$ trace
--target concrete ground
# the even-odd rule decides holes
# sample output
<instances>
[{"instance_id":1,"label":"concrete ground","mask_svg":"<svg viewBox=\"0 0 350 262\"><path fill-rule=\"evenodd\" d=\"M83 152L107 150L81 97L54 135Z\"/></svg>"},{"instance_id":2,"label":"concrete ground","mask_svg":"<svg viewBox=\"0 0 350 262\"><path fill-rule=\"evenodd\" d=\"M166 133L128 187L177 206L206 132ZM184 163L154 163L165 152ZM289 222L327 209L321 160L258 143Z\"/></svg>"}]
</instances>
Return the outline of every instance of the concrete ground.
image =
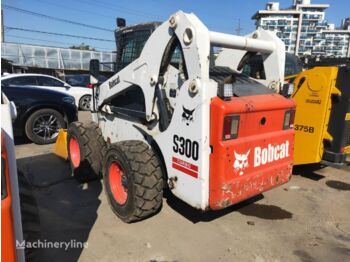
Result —
<instances>
[{"instance_id":1,"label":"concrete ground","mask_svg":"<svg viewBox=\"0 0 350 262\"><path fill-rule=\"evenodd\" d=\"M42 249L38 261L206 261L350 261L350 165L341 169L327 167L313 166L297 170L289 183L245 202L217 212L200 213L173 197L164 198L162 210L156 215L146 220L132 224L126 224L120 221L109 208L101 181L96 181L86 184L80 184L70 176L71 172L68 164L53 154L53 145L40 146L21 141L16 147L18 166L31 181L37 198L41 220L42 239L47 241L88 242L87 248L53 249ZM84 112L79 114L81 119L89 119L88 113Z\"/></svg>"}]
</instances>

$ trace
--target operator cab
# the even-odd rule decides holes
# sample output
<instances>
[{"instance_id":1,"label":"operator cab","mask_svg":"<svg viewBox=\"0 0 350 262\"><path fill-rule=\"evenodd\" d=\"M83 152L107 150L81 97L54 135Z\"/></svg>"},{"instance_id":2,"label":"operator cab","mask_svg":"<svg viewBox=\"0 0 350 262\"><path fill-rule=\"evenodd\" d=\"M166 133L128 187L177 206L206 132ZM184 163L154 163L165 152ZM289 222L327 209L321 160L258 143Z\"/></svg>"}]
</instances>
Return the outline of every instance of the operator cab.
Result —
<instances>
[{"instance_id":1,"label":"operator cab","mask_svg":"<svg viewBox=\"0 0 350 262\"><path fill-rule=\"evenodd\" d=\"M118 18L118 29L115 30L115 37L117 50L116 63L116 73L118 72L131 63L139 57L142 51L145 44L150 36L161 23L162 22L151 22L128 26L125 26L125 20ZM176 47L173 54L170 62L173 66L178 67L181 58L180 47Z\"/></svg>"},{"instance_id":2,"label":"operator cab","mask_svg":"<svg viewBox=\"0 0 350 262\"><path fill-rule=\"evenodd\" d=\"M150 36L162 22L151 22L128 26L125 25L125 20L121 18L117 18L117 23L118 27L115 31L115 37L117 50L116 63L116 73L120 71L139 57L145 44ZM214 66L215 55L212 51L211 56L210 78L217 82L220 86L225 84L228 78L233 79L236 87L233 96L244 96L257 93L264 94L272 93L272 91L253 79L265 79L264 70L258 72L256 65L261 65L263 69L263 62L260 54L251 57L244 66L243 71L243 75L226 67ZM182 84L188 78L181 45L177 38L169 43L166 53L164 55L160 75L164 77L165 81L165 87L168 90L167 95L172 105L172 101L176 96L176 91L174 87L171 83L176 83L178 89ZM301 71L300 63L294 61L290 55L286 53L286 64L292 59L292 71L297 72ZM256 76L260 73L261 77ZM219 89L218 95L221 94ZM166 87L167 83L170 84Z\"/></svg>"},{"instance_id":3,"label":"operator cab","mask_svg":"<svg viewBox=\"0 0 350 262\"><path fill-rule=\"evenodd\" d=\"M162 80L164 96L164 103L169 112L169 118L171 119L173 111L176 106L176 100L182 85L188 78L186 63L180 41L175 35L169 42L166 48L162 58L159 76ZM115 31L115 36L117 49L116 64L116 74L137 59L140 55L143 49L145 44L151 35L161 23L159 22L151 22L128 26L125 26L125 20L118 17L117 22L118 27ZM228 84L232 85L232 97L248 96L259 94L270 94L274 92L250 76L224 66L215 66L215 62L214 46L211 46L209 78L218 83L218 96L224 99L224 86ZM142 122L144 122L145 116L145 110L144 97L141 89L137 86L132 86L109 100L108 104L119 108L121 107L133 113L130 116L129 112L123 112L128 119L137 111L141 117Z\"/></svg>"},{"instance_id":4,"label":"operator cab","mask_svg":"<svg viewBox=\"0 0 350 262\"><path fill-rule=\"evenodd\" d=\"M151 22L134 25L129 26L125 26L125 20L118 17L117 22L118 27L115 31L115 37L117 50L116 63L116 73L118 72L131 63L139 57L146 42L150 36L154 31L161 23L159 22Z\"/></svg>"}]
</instances>

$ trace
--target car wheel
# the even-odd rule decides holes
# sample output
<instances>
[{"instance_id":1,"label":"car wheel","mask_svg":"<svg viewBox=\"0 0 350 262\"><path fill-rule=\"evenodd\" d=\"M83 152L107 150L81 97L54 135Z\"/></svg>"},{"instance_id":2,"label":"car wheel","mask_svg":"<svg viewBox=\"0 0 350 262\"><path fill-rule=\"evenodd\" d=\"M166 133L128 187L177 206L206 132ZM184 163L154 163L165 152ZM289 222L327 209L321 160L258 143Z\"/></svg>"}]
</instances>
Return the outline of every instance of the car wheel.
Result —
<instances>
[{"instance_id":1,"label":"car wheel","mask_svg":"<svg viewBox=\"0 0 350 262\"><path fill-rule=\"evenodd\" d=\"M90 109L90 107L91 95L85 95L83 96L82 96L79 102L79 108L84 111L89 111Z\"/></svg>"},{"instance_id":2,"label":"car wheel","mask_svg":"<svg viewBox=\"0 0 350 262\"><path fill-rule=\"evenodd\" d=\"M37 144L47 144L55 142L60 128L65 128L66 124L62 115L62 114L55 110L51 109L40 109L31 114L27 120L25 126L25 131L28 138L33 142Z\"/></svg>"}]
</instances>

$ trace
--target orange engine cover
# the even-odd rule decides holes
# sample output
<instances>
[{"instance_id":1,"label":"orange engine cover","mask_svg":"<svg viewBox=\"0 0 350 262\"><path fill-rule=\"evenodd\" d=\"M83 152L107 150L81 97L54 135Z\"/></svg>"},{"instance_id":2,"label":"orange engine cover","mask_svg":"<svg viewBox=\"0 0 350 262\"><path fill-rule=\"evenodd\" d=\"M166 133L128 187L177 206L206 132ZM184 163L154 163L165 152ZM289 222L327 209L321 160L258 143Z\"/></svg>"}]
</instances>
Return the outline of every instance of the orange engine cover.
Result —
<instances>
[{"instance_id":1,"label":"orange engine cover","mask_svg":"<svg viewBox=\"0 0 350 262\"><path fill-rule=\"evenodd\" d=\"M210 209L220 209L239 202L261 193L279 185L287 182L290 178L292 170L294 141L294 130L290 128L283 130L283 124L286 111L295 108L295 102L276 94L268 94L266 95L261 95L242 97L235 97L228 101L224 101L217 97L211 100L210 125L210 143L212 147L212 153L210 157L209 200ZM230 140L223 140L223 135L224 117L231 115L240 115L238 137Z\"/></svg>"}]
</instances>

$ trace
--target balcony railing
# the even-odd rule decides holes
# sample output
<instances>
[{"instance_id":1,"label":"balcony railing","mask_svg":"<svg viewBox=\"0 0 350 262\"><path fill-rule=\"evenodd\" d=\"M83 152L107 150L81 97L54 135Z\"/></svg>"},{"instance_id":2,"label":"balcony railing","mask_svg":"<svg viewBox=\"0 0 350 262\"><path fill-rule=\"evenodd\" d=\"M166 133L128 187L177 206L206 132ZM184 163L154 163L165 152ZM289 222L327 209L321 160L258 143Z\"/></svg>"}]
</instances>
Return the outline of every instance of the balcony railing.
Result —
<instances>
[{"instance_id":1,"label":"balcony railing","mask_svg":"<svg viewBox=\"0 0 350 262\"><path fill-rule=\"evenodd\" d=\"M319 33L320 31L320 30L309 28L303 28L302 27L301 32L306 33Z\"/></svg>"},{"instance_id":2,"label":"balcony railing","mask_svg":"<svg viewBox=\"0 0 350 262\"><path fill-rule=\"evenodd\" d=\"M321 19L321 16L319 15L310 15L304 14L303 17L303 19L308 20L317 20Z\"/></svg>"}]
</instances>

